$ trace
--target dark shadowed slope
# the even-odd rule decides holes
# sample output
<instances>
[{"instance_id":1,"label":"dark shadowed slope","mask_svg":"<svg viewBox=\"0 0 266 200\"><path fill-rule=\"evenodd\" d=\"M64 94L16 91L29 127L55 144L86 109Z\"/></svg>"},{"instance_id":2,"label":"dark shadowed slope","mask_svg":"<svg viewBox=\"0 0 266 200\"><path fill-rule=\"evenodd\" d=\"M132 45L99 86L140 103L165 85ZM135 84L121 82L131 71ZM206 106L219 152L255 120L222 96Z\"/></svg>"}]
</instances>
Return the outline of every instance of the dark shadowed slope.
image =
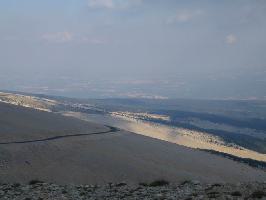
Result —
<instances>
[{"instance_id":1,"label":"dark shadowed slope","mask_svg":"<svg viewBox=\"0 0 266 200\"><path fill-rule=\"evenodd\" d=\"M0 138L2 143L13 141L17 141L36 140L52 137L66 135L72 135L74 130L75 134L82 134L98 132L102 132L109 131L109 128L104 126L85 122L74 118L68 117L63 117L59 114L51 113L23 107L11 105L10 104L0 103L0 131L1 135Z\"/></svg>"}]
</instances>

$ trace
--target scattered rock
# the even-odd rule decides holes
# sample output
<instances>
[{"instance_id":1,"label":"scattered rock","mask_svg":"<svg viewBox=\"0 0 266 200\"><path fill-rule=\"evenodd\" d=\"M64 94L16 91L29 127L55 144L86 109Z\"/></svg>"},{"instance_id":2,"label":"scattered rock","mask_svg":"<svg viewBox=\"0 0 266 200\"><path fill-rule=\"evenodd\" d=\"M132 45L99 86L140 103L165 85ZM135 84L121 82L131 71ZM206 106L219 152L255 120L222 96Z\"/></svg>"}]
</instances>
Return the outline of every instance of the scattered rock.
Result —
<instances>
[{"instance_id":1,"label":"scattered rock","mask_svg":"<svg viewBox=\"0 0 266 200\"><path fill-rule=\"evenodd\" d=\"M171 184L167 182L157 181L141 186L137 185L128 185L127 183L123 182L115 184L111 183L102 186L92 185L68 185L64 186L53 184L38 182L34 181L29 183L28 185L18 184L0 184L0 199L11 200L59 200L63 199L70 200L87 200L106 199L110 200L121 199L144 199L151 200L155 199L160 200L170 200L179 199L183 200L204 199L233 199L262 199L266 197L265 183L250 183L228 184L223 183L221 184L206 184L195 181L190 181L180 184ZM149 186L153 184L153 187Z\"/></svg>"},{"instance_id":2,"label":"scattered rock","mask_svg":"<svg viewBox=\"0 0 266 200\"><path fill-rule=\"evenodd\" d=\"M231 193L231 196L240 197L242 196L241 192L237 191L235 191Z\"/></svg>"},{"instance_id":3,"label":"scattered rock","mask_svg":"<svg viewBox=\"0 0 266 200\"><path fill-rule=\"evenodd\" d=\"M264 191L256 190L258 191L254 191L251 196L253 198L262 199L260 198L266 197L266 191Z\"/></svg>"},{"instance_id":4,"label":"scattered rock","mask_svg":"<svg viewBox=\"0 0 266 200\"><path fill-rule=\"evenodd\" d=\"M122 182L117 184L114 186L119 187L125 186L128 185L124 182Z\"/></svg>"}]
</instances>

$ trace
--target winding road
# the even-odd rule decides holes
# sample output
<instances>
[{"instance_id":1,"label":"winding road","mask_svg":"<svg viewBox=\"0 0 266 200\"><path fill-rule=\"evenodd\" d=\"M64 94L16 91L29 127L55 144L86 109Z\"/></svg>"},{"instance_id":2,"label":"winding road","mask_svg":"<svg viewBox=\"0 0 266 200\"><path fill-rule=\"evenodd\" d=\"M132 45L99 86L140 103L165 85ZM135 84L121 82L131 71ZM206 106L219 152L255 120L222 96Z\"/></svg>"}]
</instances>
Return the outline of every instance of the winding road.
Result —
<instances>
[{"instance_id":1,"label":"winding road","mask_svg":"<svg viewBox=\"0 0 266 200\"><path fill-rule=\"evenodd\" d=\"M51 137L46 138L42 139L29 140L21 141L16 141L4 142L0 142L0 145L19 144L25 144L30 143L43 142L56 140L68 138L73 137L79 137L84 136L97 135L110 133L114 133L119 131L121 129L119 129L115 127L109 126L105 126L109 128L109 130L107 131L97 132L91 133L77 134L63 135Z\"/></svg>"}]
</instances>

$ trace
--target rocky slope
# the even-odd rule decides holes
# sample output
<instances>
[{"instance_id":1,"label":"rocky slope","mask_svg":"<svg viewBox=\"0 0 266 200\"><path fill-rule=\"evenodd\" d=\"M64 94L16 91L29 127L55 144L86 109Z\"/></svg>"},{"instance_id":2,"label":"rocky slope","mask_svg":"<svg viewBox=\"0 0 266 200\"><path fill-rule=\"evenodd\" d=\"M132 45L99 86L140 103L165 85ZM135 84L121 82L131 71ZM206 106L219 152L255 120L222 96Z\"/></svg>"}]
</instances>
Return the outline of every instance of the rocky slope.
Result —
<instances>
[{"instance_id":1,"label":"rocky slope","mask_svg":"<svg viewBox=\"0 0 266 200\"><path fill-rule=\"evenodd\" d=\"M3 92L0 91L0 102L6 103L19 106L31 108L44 111L51 112L51 110L54 106L58 104L55 100L48 99L44 98L38 98L40 97L26 95L9 93Z\"/></svg>"},{"instance_id":2,"label":"rocky slope","mask_svg":"<svg viewBox=\"0 0 266 200\"><path fill-rule=\"evenodd\" d=\"M87 122L53 113L40 111L33 109L2 103L0 103L0 182L15 182L26 183L33 179L39 179L48 182L53 182L63 184L67 184L71 183L78 184L104 184L110 182L118 182L125 181L129 183L149 182L155 179L165 179L173 183L196 179L202 182L229 182L233 183L240 182L249 182L258 181L262 182L266 180L266 172L226 158L197 150L188 148L167 142L120 130L116 131L102 125Z\"/></svg>"},{"instance_id":3,"label":"rocky slope","mask_svg":"<svg viewBox=\"0 0 266 200\"><path fill-rule=\"evenodd\" d=\"M228 184L205 184L195 181L188 181L178 184L168 184L167 182L161 181L154 182L150 184L142 184L133 186L128 185L125 183L112 184L112 183L102 186L92 185L67 185L65 186L40 182L36 181L31 181L28 185L12 184L0 184L0 199L15 200L40 200L44 199L59 200L63 199L68 200L107 199L182 199L229 199L266 199L266 182L262 183Z\"/></svg>"}]
</instances>

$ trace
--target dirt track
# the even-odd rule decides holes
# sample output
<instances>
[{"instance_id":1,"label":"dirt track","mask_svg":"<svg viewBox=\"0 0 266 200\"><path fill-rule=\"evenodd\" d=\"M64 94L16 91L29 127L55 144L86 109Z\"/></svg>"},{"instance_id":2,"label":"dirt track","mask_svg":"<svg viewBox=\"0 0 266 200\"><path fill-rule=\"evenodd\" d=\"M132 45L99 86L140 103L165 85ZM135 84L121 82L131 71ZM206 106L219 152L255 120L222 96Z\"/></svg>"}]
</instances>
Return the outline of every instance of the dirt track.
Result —
<instances>
[{"instance_id":1,"label":"dirt track","mask_svg":"<svg viewBox=\"0 0 266 200\"><path fill-rule=\"evenodd\" d=\"M119 131L119 129L114 127L109 126L105 126L107 127L111 130L106 131L90 133L78 134L73 134L63 135L51 137L46 138L42 139L29 140L21 141L2 142L0 142L0 145L17 144L25 144L30 143L45 142L49 141L62 139L74 137L88 136L93 135L97 135L110 133L114 133Z\"/></svg>"}]
</instances>

